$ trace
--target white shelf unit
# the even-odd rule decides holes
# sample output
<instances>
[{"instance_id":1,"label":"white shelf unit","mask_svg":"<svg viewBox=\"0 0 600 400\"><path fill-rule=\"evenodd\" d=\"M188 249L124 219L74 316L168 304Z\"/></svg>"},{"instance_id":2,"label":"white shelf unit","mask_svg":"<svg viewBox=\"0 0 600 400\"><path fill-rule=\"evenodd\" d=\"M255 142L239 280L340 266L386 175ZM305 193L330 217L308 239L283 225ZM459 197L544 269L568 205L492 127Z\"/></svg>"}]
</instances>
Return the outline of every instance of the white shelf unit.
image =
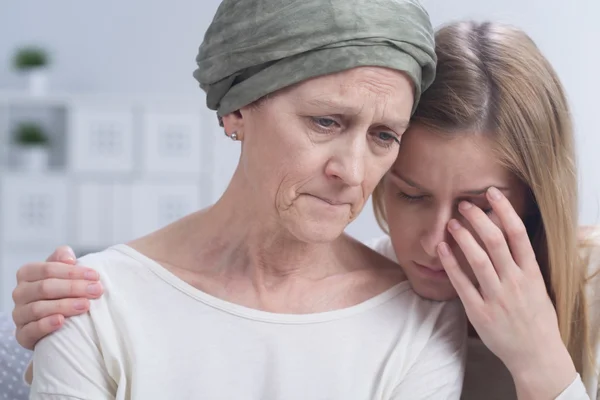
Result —
<instances>
[{"instance_id":1,"label":"white shelf unit","mask_svg":"<svg viewBox=\"0 0 600 400\"><path fill-rule=\"evenodd\" d=\"M15 270L25 262L43 260L57 245L68 244L80 255L147 234L189 213L207 206L216 200L233 170L239 148L229 141L225 157L213 155L223 149L225 139L213 113L206 110L201 96L194 98L155 96L60 94L38 98L19 93L0 92L0 256L0 311L12 309L11 293L15 283ZM22 121L35 121L44 126L51 139L49 170L36 172L21 171L12 160L13 147L11 140L13 128Z\"/></svg>"}]
</instances>

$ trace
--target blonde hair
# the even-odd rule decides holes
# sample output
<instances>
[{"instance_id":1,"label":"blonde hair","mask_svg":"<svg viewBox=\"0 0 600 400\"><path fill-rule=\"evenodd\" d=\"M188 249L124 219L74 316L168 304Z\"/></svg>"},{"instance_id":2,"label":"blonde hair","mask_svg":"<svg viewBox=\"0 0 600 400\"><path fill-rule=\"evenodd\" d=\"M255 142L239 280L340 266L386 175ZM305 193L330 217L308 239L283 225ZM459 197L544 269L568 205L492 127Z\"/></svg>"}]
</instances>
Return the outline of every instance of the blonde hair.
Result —
<instances>
[{"instance_id":1,"label":"blonde hair","mask_svg":"<svg viewBox=\"0 0 600 400\"><path fill-rule=\"evenodd\" d=\"M444 134L475 132L493 136L499 160L528 186L535 206L532 215L526 218L525 222L544 276L548 292L556 308L561 336L571 355L577 369L581 374L584 364L594 361L590 345L588 314L585 295L586 265L580 258L577 236L578 199L577 192L578 187L572 123L564 90L555 71L526 33L514 27L493 23L458 22L448 25L438 30L435 37L438 60L436 78L433 84L423 95L411 122ZM382 229L388 232L383 199L384 186L380 182L373 195L375 216Z\"/></svg>"}]
</instances>

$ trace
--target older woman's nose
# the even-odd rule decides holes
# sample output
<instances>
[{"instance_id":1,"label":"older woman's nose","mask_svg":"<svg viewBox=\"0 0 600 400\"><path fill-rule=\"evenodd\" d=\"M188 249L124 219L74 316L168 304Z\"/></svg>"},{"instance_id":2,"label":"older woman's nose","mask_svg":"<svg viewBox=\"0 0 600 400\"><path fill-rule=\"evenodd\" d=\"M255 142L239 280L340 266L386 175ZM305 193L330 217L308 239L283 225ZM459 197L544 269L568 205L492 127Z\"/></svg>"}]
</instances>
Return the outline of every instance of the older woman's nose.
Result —
<instances>
[{"instance_id":1,"label":"older woman's nose","mask_svg":"<svg viewBox=\"0 0 600 400\"><path fill-rule=\"evenodd\" d=\"M336 151L327 164L326 171L327 175L337 178L349 186L358 186L363 183L365 176L365 159L367 155L367 147L364 140L348 140L343 143L336 144Z\"/></svg>"}]
</instances>

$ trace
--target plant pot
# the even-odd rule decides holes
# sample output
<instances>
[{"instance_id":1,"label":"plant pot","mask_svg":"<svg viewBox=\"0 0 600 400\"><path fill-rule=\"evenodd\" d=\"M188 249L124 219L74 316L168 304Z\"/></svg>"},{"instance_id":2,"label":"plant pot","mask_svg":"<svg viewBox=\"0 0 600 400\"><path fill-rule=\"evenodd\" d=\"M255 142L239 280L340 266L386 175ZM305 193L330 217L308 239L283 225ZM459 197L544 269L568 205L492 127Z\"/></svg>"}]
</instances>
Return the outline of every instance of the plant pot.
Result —
<instances>
[{"instance_id":1,"label":"plant pot","mask_svg":"<svg viewBox=\"0 0 600 400\"><path fill-rule=\"evenodd\" d=\"M18 155L18 163L19 169L32 172L41 172L48 169L49 149L44 146L17 146Z\"/></svg>"},{"instance_id":2,"label":"plant pot","mask_svg":"<svg viewBox=\"0 0 600 400\"><path fill-rule=\"evenodd\" d=\"M29 91L31 95L36 96L42 96L47 93L48 85L48 79L47 68L34 68L27 72L28 77Z\"/></svg>"}]
</instances>

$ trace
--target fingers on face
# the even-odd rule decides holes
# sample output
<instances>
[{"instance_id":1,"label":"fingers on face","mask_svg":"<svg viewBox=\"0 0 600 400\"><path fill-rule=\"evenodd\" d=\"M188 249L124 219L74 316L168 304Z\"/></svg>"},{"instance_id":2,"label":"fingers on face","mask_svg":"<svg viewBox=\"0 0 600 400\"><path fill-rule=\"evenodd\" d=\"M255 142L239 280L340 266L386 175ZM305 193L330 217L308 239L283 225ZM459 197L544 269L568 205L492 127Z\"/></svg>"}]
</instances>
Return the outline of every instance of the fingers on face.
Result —
<instances>
[{"instance_id":1,"label":"fingers on face","mask_svg":"<svg viewBox=\"0 0 600 400\"><path fill-rule=\"evenodd\" d=\"M471 203L463 201L459 206L459 210L466 220L471 226L475 234L479 237L485 248L481 249L480 245L477 246L476 253L472 254L468 254L464 251L474 251L474 247L471 240L461 242L458 243L467 258L476 258L481 264L483 256L480 252L479 249L483 250L500 278L506 273L510 272L510 268L515 268L516 266L506 239L502 231L490 218L484 211ZM461 245L465 242L466 249ZM471 233L471 235L476 242L476 240Z\"/></svg>"},{"instance_id":2,"label":"fingers on face","mask_svg":"<svg viewBox=\"0 0 600 400\"><path fill-rule=\"evenodd\" d=\"M459 263L448 244L443 242L437 247L438 256L452 284L466 308L472 307L482 304L483 300L478 290L473 283L461 268Z\"/></svg>"},{"instance_id":3,"label":"fingers on face","mask_svg":"<svg viewBox=\"0 0 600 400\"><path fill-rule=\"evenodd\" d=\"M491 296L499 290L500 286L500 280L488 255L475 239L473 235L457 220L453 219L448 223L448 228L453 238L460 248L475 275L484 294Z\"/></svg>"},{"instance_id":4,"label":"fingers on face","mask_svg":"<svg viewBox=\"0 0 600 400\"><path fill-rule=\"evenodd\" d=\"M487 197L505 232L512 255L517 265L523 269L537 268L536 257L527 230L523 221L517 213L508 199L498 189L491 187L487 192Z\"/></svg>"}]
</instances>

